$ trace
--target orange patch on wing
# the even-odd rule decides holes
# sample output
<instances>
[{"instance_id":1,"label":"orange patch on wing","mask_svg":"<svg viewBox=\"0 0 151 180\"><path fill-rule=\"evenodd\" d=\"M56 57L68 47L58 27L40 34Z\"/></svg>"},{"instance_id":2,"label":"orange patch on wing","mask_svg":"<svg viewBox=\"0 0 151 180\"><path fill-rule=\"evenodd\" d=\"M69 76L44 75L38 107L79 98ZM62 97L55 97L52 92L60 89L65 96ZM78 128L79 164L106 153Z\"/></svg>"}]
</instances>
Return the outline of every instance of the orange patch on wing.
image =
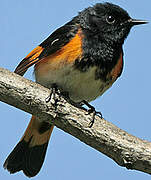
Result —
<instances>
[{"instance_id":1,"label":"orange patch on wing","mask_svg":"<svg viewBox=\"0 0 151 180\"><path fill-rule=\"evenodd\" d=\"M69 63L73 62L76 59L82 56L82 42L80 29L73 39L60 50L57 55L58 59L66 60Z\"/></svg>"},{"instance_id":2,"label":"orange patch on wing","mask_svg":"<svg viewBox=\"0 0 151 180\"><path fill-rule=\"evenodd\" d=\"M26 59L31 58L29 59L33 58L32 59L34 58L32 57L37 58L43 50L44 49L40 46L38 46L30 52L25 58Z\"/></svg>"},{"instance_id":3,"label":"orange patch on wing","mask_svg":"<svg viewBox=\"0 0 151 180\"><path fill-rule=\"evenodd\" d=\"M64 65L73 63L75 60L82 57L82 37L81 30L79 30L75 36L75 37L70 40L69 43L68 43L55 53L45 58L38 62L35 66L35 70L39 72L41 74L48 72L46 71L58 69L63 67Z\"/></svg>"},{"instance_id":4,"label":"orange patch on wing","mask_svg":"<svg viewBox=\"0 0 151 180\"><path fill-rule=\"evenodd\" d=\"M25 75L24 74L30 66L31 66L39 61L39 58L38 58L41 53L42 53L43 49L41 46L38 46L33 50L21 61L17 67L14 72L21 75Z\"/></svg>"}]
</instances>

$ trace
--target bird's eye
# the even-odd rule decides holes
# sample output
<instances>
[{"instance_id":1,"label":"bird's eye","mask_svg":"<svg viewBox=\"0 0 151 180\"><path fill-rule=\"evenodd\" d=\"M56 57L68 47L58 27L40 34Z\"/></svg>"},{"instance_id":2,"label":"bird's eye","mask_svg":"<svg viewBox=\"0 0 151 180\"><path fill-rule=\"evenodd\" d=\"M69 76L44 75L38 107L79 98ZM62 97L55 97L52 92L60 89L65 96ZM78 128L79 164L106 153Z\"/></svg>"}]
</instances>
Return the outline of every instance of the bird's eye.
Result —
<instances>
[{"instance_id":1,"label":"bird's eye","mask_svg":"<svg viewBox=\"0 0 151 180\"><path fill-rule=\"evenodd\" d=\"M107 16L106 20L108 24L113 24L115 21L115 19L112 15L108 15L110 16Z\"/></svg>"}]
</instances>

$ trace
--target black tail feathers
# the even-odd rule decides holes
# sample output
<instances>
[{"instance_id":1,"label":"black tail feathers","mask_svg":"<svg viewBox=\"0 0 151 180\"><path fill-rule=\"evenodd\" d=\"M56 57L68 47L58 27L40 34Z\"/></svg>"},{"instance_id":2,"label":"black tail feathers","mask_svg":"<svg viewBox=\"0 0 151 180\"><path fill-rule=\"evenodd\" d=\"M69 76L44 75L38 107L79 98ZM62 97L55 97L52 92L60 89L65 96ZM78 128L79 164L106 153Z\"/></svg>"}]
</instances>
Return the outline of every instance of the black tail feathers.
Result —
<instances>
[{"instance_id":1,"label":"black tail feathers","mask_svg":"<svg viewBox=\"0 0 151 180\"><path fill-rule=\"evenodd\" d=\"M19 142L7 158L4 164L4 168L6 169L11 173L15 173L22 170L26 176L31 177L35 176L40 170L44 161L45 156L48 144L49 143L42 144L44 145L39 145L31 147L29 146L30 142L31 141L27 142L24 139Z\"/></svg>"}]
</instances>

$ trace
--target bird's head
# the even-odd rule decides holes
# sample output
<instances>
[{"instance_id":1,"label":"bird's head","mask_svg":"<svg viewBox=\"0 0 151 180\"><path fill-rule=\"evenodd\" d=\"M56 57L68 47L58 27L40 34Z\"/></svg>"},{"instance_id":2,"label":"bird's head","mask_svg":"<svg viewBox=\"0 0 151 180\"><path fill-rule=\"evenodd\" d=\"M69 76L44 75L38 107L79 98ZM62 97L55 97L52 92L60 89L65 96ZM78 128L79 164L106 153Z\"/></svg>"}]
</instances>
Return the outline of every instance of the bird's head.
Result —
<instances>
[{"instance_id":1,"label":"bird's head","mask_svg":"<svg viewBox=\"0 0 151 180\"><path fill-rule=\"evenodd\" d=\"M102 39L107 41L111 43L113 42L122 44L129 33L131 28L135 25L138 25L147 23L147 21L132 19L126 11L120 7L116 5L109 3L99 3L91 7L90 7L86 9L79 13L78 19L80 23L81 28L84 30L88 31L90 36L95 36L99 35Z\"/></svg>"}]
</instances>

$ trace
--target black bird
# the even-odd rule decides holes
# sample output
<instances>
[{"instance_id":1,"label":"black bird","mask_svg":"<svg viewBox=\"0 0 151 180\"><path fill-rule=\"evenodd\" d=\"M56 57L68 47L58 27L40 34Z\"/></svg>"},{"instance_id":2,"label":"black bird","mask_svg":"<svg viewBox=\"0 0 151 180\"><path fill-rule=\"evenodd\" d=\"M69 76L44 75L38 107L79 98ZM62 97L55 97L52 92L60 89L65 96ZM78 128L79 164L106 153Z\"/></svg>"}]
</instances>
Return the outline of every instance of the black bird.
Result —
<instances>
[{"instance_id":1,"label":"black bird","mask_svg":"<svg viewBox=\"0 0 151 180\"><path fill-rule=\"evenodd\" d=\"M122 46L131 29L135 25L148 23L145 21L132 19L127 12L118 6L110 3L99 3L91 7L87 8L81 12L69 22L64 25L51 34L48 38L28 54L20 63L14 72L23 76L24 74L30 66L34 65L36 82L48 88L53 88L54 83L61 92L68 92L70 99L76 103L89 102L102 95L116 80L122 74L123 64L123 51ZM15 173L22 170L26 176L31 177L36 175L40 170L44 160L49 139L54 126L46 122L42 122L33 116L23 136L20 141L5 161L4 166L11 173Z\"/></svg>"}]
</instances>

